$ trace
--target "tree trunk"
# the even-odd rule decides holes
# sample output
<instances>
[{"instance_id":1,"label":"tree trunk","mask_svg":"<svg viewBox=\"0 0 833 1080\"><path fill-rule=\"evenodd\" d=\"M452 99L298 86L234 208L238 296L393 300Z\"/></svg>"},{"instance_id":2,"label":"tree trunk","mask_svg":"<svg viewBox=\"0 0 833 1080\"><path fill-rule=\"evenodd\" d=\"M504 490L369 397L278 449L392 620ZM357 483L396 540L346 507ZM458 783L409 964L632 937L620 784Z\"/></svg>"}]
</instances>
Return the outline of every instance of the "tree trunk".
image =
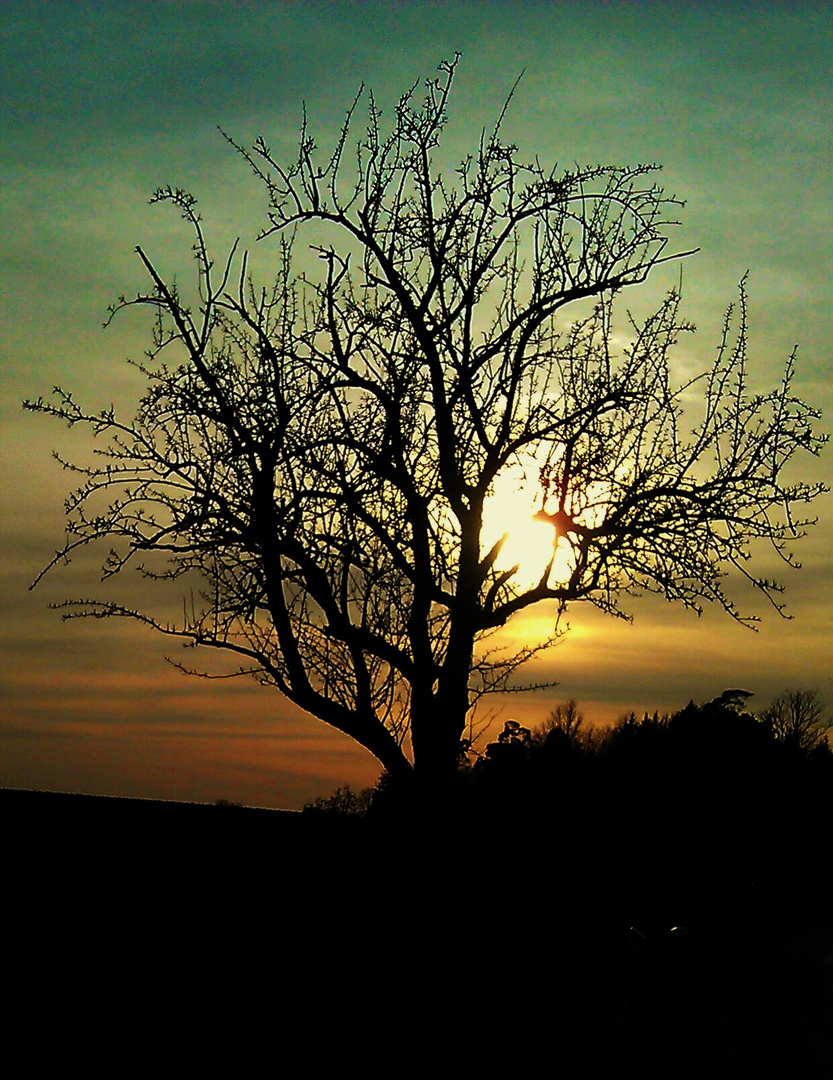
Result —
<instances>
[{"instance_id":1,"label":"tree trunk","mask_svg":"<svg viewBox=\"0 0 833 1080\"><path fill-rule=\"evenodd\" d=\"M425 704L412 701L411 732L414 761L413 794L415 805L420 816L436 817L450 814L456 801L459 773L460 744L465 729L466 711L459 708L459 702L453 703L433 694L426 696Z\"/></svg>"}]
</instances>

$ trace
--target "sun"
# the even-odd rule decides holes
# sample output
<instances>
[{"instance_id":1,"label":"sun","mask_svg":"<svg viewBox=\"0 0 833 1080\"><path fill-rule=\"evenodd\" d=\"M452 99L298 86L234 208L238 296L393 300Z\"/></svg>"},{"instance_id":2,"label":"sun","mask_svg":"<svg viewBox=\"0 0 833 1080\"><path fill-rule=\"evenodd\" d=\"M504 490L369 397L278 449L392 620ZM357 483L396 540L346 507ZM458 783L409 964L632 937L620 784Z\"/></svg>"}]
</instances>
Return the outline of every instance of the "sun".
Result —
<instances>
[{"instance_id":1,"label":"sun","mask_svg":"<svg viewBox=\"0 0 833 1080\"><path fill-rule=\"evenodd\" d=\"M555 549L555 557L549 580L553 582L566 580L572 571L572 547L567 537L557 537L553 524L536 519L536 515L542 508L542 491L539 478L540 466L531 454L528 459L520 461L502 471L496 479L491 492L485 501L481 539L481 554L485 555L505 533L506 539L495 565L496 570L505 571L514 566L519 567L511 582L520 590L529 589L538 583Z\"/></svg>"}]
</instances>

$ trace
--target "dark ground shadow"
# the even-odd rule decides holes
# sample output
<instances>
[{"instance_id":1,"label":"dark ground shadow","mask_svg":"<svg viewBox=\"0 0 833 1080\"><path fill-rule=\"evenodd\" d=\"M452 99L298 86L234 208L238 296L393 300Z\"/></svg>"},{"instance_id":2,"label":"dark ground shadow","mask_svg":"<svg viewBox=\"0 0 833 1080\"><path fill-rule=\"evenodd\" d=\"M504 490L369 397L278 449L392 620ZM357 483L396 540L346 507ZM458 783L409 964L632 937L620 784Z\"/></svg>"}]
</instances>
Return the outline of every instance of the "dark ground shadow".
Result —
<instances>
[{"instance_id":1,"label":"dark ground shadow","mask_svg":"<svg viewBox=\"0 0 833 1080\"><path fill-rule=\"evenodd\" d=\"M295 1058L318 1070L340 1063L408 1062L412 1067L512 1068L514 1074L637 1065L643 1076L738 1076L775 1070L797 1077L829 1076L833 1053L833 891L829 874L796 872L777 880L751 881L744 867L665 854L612 850L492 829L464 834L273 811L0 790L3 830L7 984L21 988L20 1000L68 1017L83 1013L85 1029L105 1022L128 1041L170 1029L178 1046L194 1017L217 1017L225 1035L250 1043L269 1035L275 1063Z\"/></svg>"}]
</instances>

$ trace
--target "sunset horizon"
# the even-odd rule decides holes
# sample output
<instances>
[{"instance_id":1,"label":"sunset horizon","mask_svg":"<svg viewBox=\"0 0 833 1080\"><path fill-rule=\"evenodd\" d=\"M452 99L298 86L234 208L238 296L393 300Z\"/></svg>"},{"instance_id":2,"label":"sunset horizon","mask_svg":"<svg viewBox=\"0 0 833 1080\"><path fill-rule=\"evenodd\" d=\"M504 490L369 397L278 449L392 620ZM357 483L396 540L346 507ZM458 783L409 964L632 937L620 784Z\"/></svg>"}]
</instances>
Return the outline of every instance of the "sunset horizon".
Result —
<instances>
[{"instance_id":1,"label":"sunset horizon","mask_svg":"<svg viewBox=\"0 0 833 1080\"><path fill-rule=\"evenodd\" d=\"M193 192L211 255L220 268L236 236L262 282L277 265L278 244L256 236L268 223L259 180L216 128L247 148L261 135L283 161L296 157L302 110L322 155L328 156L359 85L369 87L386 124L401 94L461 53L436 168L452 179L458 161L476 150L523 69L501 132L523 158L566 173L581 166L661 163L664 192L685 202L667 251L687 256L660 266L618 295L609 340L618 363L633 346L633 332L679 288L681 320L697 323L696 333L679 332L668 359L676 387L709 370L720 348L726 310L733 304L737 328L743 287L748 294L748 382L753 396L774 392L797 345L793 397L822 414L814 430L826 439L831 411L829 176L829 19L813 4L720 4L682 9L673 3L509 6L498 2L358 5L342 0L333 4L256 5L242 9L171 3L148 13L132 5L14 4L0 16L9 57L4 83L3 175L11 226L2 239L8 275L3 344L3 694L0 787L191 802L217 801L295 810L343 785L372 787L383 767L369 750L251 677L228 678L243 661L119 617L61 619L63 601L87 598L150 614L165 625L199 606L200 575L156 584L129 570L101 583L109 538L38 577L64 545L63 502L84 479L58 464L94 461L91 434L21 410L61 386L89 412L131 421L147 381L133 365L153 343L148 313L120 310L104 331L110 305L149 287L137 244L164 276L191 289L190 230L175 207L147 205L154 189ZM801 569L781 561L767 537L752 539L746 573L785 586L768 597L734 569L716 585L716 604L672 577L666 590L621 592L621 619L582 600L544 599L512 616L485 645L518 652L557 635L513 680L542 686L538 691L484 695L471 718L480 753L511 718L534 729L563 701L574 699L590 724L606 728L624 714L669 714L737 687L753 694L745 707L757 715L785 692L812 690L831 705L830 452L791 461L787 480L814 492L799 510L817 521L789 547ZM540 579L567 595L585 542L614 518L617 487L573 488L554 502L540 485L547 468L568 488L573 477L564 454L551 460L530 456L497 480L485 504L480 559L496 544L494 597L507 587L532 590ZM323 281L319 233L297 238L296 268ZM684 436L702 421L702 382L681 396ZM589 311L567 309L562 335ZM622 461L610 473L626 490L627 469Z\"/></svg>"}]
</instances>

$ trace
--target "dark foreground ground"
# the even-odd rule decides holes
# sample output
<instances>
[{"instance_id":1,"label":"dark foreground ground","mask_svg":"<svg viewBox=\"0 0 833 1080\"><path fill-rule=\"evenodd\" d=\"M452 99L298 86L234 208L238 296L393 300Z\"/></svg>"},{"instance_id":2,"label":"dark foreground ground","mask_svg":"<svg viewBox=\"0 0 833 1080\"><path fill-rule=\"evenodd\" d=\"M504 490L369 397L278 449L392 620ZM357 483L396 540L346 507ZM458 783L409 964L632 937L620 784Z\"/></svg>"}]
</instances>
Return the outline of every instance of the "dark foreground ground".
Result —
<instances>
[{"instance_id":1,"label":"dark foreground ground","mask_svg":"<svg viewBox=\"0 0 833 1080\"><path fill-rule=\"evenodd\" d=\"M63 1060L94 1057L104 1035L128 1054L142 1054L165 1032L165 1075L230 1043L238 1048L234 1076L259 1075L266 1043L270 1070L318 1077L338 1068L387 1075L484 1068L487 1074L593 1076L634 1065L642 1075L833 1077L833 888L828 851L762 872L742 858L696 859L665 852L613 850L586 842L490 830L417 829L285 812L2 790L4 972L22 1023L35 1012L44 1031L61 1022Z\"/></svg>"}]
</instances>

